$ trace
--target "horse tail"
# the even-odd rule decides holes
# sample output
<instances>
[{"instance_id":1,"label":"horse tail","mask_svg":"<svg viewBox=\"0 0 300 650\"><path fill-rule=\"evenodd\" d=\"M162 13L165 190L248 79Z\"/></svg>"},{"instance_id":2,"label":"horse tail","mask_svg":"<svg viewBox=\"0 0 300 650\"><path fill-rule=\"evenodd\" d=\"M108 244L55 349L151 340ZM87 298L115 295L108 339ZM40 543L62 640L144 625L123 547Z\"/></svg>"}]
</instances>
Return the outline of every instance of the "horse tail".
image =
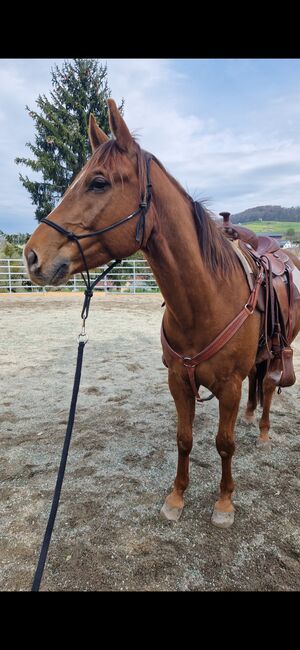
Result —
<instances>
[{"instance_id":1,"label":"horse tail","mask_svg":"<svg viewBox=\"0 0 300 650\"><path fill-rule=\"evenodd\" d=\"M257 400L262 408L263 406L263 382L267 369L267 361L262 361L261 363L257 364L256 369L256 390Z\"/></svg>"}]
</instances>

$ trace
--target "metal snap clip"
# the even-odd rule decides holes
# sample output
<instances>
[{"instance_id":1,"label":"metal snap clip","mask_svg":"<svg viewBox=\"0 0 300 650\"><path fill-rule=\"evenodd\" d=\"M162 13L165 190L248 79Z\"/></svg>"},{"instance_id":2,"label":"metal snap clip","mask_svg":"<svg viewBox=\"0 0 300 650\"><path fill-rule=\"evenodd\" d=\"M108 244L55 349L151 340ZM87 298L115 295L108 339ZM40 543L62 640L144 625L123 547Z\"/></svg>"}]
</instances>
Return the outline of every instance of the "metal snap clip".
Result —
<instances>
[{"instance_id":1,"label":"metal snap clip","mask_svg":"<svg viewBox=\"0 0 300 650\"><path fill-rule=\"evenodd\" d=\"M88 340L88 336L85 331L85 322L86 318L84 316L82 319L82 330L78 336L77 338L78 342L78 343L82 342L85 344L86 344Z\"/></svg>"},{"instance_id":2,"label":"metal snap clip","mask_svg":"<svg viewBox=\"0 0 300 650\"><path fill-rule=\"evenodd\" d=\"M79 343L84 342L82 343L86 344L88 340L88 336L85 332L81 332L78 336L77 338L78 342Z\"/></svg>"}]
</instances>

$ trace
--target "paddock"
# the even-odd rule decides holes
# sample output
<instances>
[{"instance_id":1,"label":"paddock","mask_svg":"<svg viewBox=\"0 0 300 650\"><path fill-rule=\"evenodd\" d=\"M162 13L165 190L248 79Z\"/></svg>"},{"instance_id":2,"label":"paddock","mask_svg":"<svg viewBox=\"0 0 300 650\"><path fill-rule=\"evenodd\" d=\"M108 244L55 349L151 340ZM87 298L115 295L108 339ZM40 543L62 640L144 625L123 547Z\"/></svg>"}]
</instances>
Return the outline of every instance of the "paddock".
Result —
<instances>
[{"instance_id":1,"label":"paddock","mask_svg":"<svg viewBox=\"0 0 300 650\"><path fill-rule=\"evenodd\" d=\"M297 384L275 395L271 410L272 451L259 450L254 446L259 427L245 425L242 418L248 386L245 380L236 430L236 450L233 463L236 517L232 529L223 530L213 527L209 521L218 492L222 466L215 446L218 418L218 403L216 399L197 406L189 486L181 519L175 524L160 519L159 512L174 480L177 460L175 407L168 388L167 371L161 361L160 328L163 311L160 294L117 295L98 293L93 298L87 325L89 341L86 345L77 412L64 485L41 590L48 591L298 591L300 586L299 473L299 455L300 337L293 343ZM48 292L35 294L1 294L1 465L0 589L4 591L26 591L30 588L52 498L68 414L76 358L82 297L79 293Z\"/></svg>"}]
</instances>

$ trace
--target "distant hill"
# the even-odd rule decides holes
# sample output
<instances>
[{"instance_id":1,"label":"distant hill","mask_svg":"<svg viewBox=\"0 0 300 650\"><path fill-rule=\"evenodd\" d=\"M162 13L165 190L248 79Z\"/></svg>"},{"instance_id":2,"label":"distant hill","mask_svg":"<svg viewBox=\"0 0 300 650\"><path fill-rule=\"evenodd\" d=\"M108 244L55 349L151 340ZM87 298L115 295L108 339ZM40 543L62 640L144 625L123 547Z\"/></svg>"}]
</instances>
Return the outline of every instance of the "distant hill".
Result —
<instances>
[{"instance_id":1,"label":"distant hill","mask_svg":"<svg viewBox=\"0 0 300 650\"><path fill-rule=\"evenodd\" d=\"M259 206L252 208L250 208L240 213L232 214L230 218L233 223L246 223L254 221L289 221L300 222L300 207L283 208L282 206L267 205L265 206Z\"/></svg>"}]
</instances>

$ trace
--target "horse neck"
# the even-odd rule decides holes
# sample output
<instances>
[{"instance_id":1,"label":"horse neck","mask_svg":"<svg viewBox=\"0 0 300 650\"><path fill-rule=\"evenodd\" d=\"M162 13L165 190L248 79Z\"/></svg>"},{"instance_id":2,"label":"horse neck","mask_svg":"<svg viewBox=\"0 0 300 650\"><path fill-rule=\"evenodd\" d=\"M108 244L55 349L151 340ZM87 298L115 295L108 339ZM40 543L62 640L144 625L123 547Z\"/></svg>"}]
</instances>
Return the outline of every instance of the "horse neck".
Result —
<instances>
[{"instance_id":1,"label":"horse neck","mask_svg":"<svg viewBox=\"0 0 300 650\"><path fill-rule=\"evenodd\" d=\"M169 318L173 319L181 329L190 330L199 325L199 313L208 323L214 312L214 297L217 289L216 282L205 266L201 256L193 214L193 206L190 200L180 191L157 165L153 165L152 172L153 196L154 205L152 214L155 213L154 222L146 247L143 252L151 267L166 303Z\"/></svg>"}]
</instances>

